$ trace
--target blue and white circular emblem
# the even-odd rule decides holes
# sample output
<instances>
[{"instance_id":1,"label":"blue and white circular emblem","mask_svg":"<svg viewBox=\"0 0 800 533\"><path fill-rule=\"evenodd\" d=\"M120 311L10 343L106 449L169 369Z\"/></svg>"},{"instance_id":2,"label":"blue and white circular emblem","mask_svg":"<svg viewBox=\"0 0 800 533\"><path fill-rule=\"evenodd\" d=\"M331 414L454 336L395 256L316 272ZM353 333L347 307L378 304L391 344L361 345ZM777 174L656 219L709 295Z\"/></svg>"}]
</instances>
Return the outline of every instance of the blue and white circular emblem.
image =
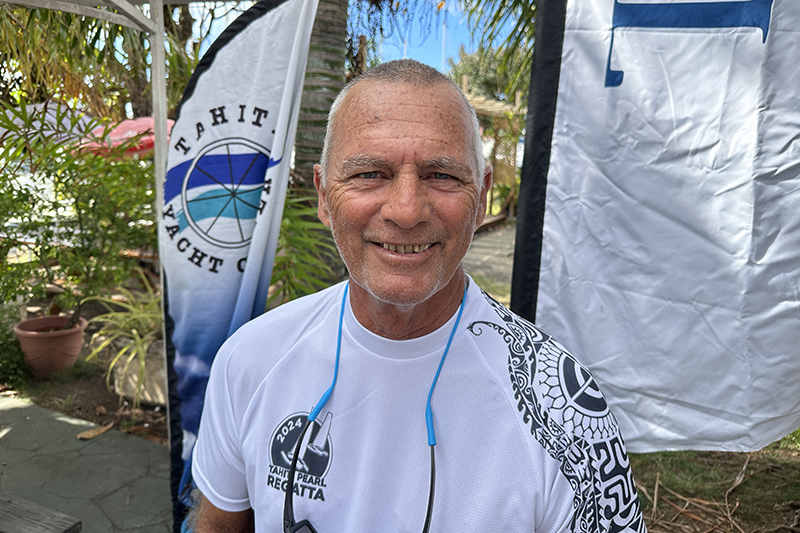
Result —
<instances>
[{"instance_id":1,"label":"blue and white circular emblem","mask_svg":"<svg viewBox=\"0 0 800 533\"><path fill-rule=\"evenodd\" d=\"M249 244L260 207L261 195L264 188L264 177L270 162L270 150L244 138L229 138L216 141L203 148L191 163L184 179L181 194L186 222L204 240L223 248L241 248Z\"/></svg>"}]
</instances>

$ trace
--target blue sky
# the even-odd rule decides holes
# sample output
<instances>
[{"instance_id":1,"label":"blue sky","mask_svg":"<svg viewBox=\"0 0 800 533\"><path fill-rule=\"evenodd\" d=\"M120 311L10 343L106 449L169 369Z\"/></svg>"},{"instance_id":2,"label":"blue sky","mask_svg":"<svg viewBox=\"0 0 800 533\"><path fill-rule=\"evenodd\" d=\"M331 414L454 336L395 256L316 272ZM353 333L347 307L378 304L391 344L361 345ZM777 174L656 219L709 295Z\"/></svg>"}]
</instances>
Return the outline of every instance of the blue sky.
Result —
<instances>
[{"instance_id":1,"label":"blue sky","mask_svg":"<svg viewBox=\"0 0 800 533\"><path fill-rule=\"evenodd\" d=\"M471 38L466 14L461 11L456 2L450 1L434 16L436 0L429 0L431 4L430 11L424 13L431 22L414 21L410 28L406 28L403 36L397 30L380 44L379 54L382 61L404 58L412 58L446 72L448 68L447 58L457 58L459 46L463 44L468 53L474 51L477 47ZM213 41L238 14L238 12L215 22L212 37L201 44L201 52L205 52ZM194 16L200 19L203 6L196 6ZM247 7L242 5L242 11ZM194 29L199 32L199 26Z\"/></svg>"},{"instance_id":2,"label":"blue sky","mask_svg":"<svg viewBox=\"0 0 800 533\"><path fill-rule=\"evenodd\" d=\"M400 35L396 32L382 43L379 51L382 61L404 58L412 58L446 72L448 68L447 58L457 58L459 47L462 43L468 52L474 51L476 47L471 38L467 16L457 7L449 6L442 9L438 16L429 27L418 22L406 31L406 35Z\"/></svg>"}]
</instances>

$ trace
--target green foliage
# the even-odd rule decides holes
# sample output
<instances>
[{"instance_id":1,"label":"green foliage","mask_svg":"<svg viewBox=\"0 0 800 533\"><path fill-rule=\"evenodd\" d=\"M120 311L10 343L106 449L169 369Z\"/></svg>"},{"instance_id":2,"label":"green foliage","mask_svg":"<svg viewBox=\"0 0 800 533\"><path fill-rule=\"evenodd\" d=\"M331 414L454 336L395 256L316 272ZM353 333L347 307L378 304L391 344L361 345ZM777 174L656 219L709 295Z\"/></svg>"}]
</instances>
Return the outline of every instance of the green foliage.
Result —
<instances>
[{"instance_id":1,"label":"green foliage","mask_svg":"<svg viewBox=\"0 0 800 533\"><path fill-rule=\"evenodd\" d=\"M530 78L530 70L525 70L525 52L519 49L512 51L507 64L503 69L503 63L506 52L503 48L480 45L477 51L468 54L462 45L459 50L457 62L452 58L448 58L449 75L457 84L461 85L463 76L467 76L469 93L513 105L517 102L518 91L520 98L527 98Z\"/></svg>"},{"instance_id":2,"label":"green foliage","mask_svg":"<svg viewBox=\"0 0 800 533\"><path fill-rule=\"evenodd\" d=\"M720 496L720 490L723 494L726 487L722 487L725 481L731 477L731 464L713 461L713 454L701 452L688 451L684 452L661 452L641 455L631 454L632 467L635 478L646 487L650 487L655 484L656 474L663 485L681 494L690 494L696 497L711 500Z\"/></svg>"},{"instance_id":3,"label":"green foliage","mask_svg":"<svg viewBox=\"0 0 800 533\"><path fill-rule=\"evenodd\" d=\"M502 69L504 50L481 46L476 52L467 53L463 47L459 48L458 61L448 58L450 78L461 87L464 75L467 77L467 92L473 95L502 102L514 107L519 103L520 108L526 100L529 86L529 70L517 80L512 79L512 75L524 67L523 52L515 51L511 56L509 69ZM485 135L493 137L498 134L507 137L515 142L524 125L524 116L509 114L503 119L478 115Z\"/></svg>"},{"instance_id":4,"label":"green foliage","mask_svg":"<svg viewBox=\"0 0 800 533\"><path fill-rule=\"evenodd\" d=\"M80 16L41 9L32 10L23 8L14 8L7 4L0 4L0 73L4 82L0 87L0 100L7 102L14 101L23 94L31 101L42 101L55 92L48 90L48 86L58 87L58 93L65 97L85 83L70 72L69 65L61 50L76 43L83 43L79 33L82 22ZM83 59L82 50L78 49L75 57L69 60L73 65ZM48 42L47 48L41 45Z\"/></svg>"},{"instance_id":5,"label":"green foliage","mask_svg":"<svg viewBox=\"0 0 800 533\"><path fill-rule=\"evenodd\" d=\"M491 200L487 205L487 215L491 216L500 214L506 206L504 205L512 191L511 186L507 184L499 183L493 183L491 190L490 199ZM519 190L519 178L517 178L516 183L515 190Z\"/></svg>"},{"instance_id":6,"label":"green foliage","mask_svg":"<svg viewBox=\"0 0 800 533\"><path fill-rule=\"evenodd\" d=\"M357 62L356 57L361 47L360 39L362 35L366 40L366 67L370 68L380 63L379 43L391 34L399 6L390 2L382 2L352 1L348 3L347 18L347 36L346 71L351 74L358 70L356 66Z\"/></svg>"},{"instance_id":7,"label":"green foliage","mask_svg":"<svg viewBox=\"0 0 800 533\"><path fill-rule=\"evenodd\" d=\"M32 375L28 366L24 360L24 356L20 348L19 341L13 331L13 327L20 319L19 308L14 304L7 303L0 305L0 383L16 388L30 380Z\"/></svg>"},{"instance_id":8,"label":"green foliage","mask_svg":"<svg viewBox=\"0 0 800 533\"><path fill-rule=\"evenodd\" d=\"M146 384L146 361L148 351L153 342L161 338L162 327L161 301L158 293L151 286L143 273L139 271L144 292L139 291L135 292L124 287L118 288L122 299L103 297L95 297L85 300L99 302L106 308L107 312L94 317L88 322L100 326L90 339L91 351L86 360L91 361L107 350L112 352L107 364L106 383L111 390L114 369L118 364L123 363L121 375L126 377L133 364L136 371L136 389L134 399L134 406L139 407L141 392Z\"/></svg>"},{"instance_id":9,"label":"green foliage","mask_svg":"<svg viewBox=\"0 0 800 533\"><path fill-rule=\"evenodd\" d=\"M199 60L199 55L195 53L185 53L186 46L174 37L168 34L167 37L166 60L168 66L167 73L168 78L167 89L167 104L168 114L175 119L175 112L183 96L184 91L189 80ZM199 50L199 46L195 47Z\"/></svg>"},{"instance_id":10,"label":"green foliage","mask_svg":"<svg viewBox=\"0 0 800 533\"><path fill-rule=\"evenodd\" d=\"M37 103L56 98L79 103L92 114L119 120L132 113L134 117L152 115L150 78L152 70L152 43L147 33L93 18L54 10L17 8L9 4L0 3L0 95L0 101L17 104L23 99ZM214 21L227 16L232 11L242 11L245 7L238 3L231 7L229 2L224 6L211 3L194 8L192 12L199 13L199 34L192 31L195 21L187 5L165 6L166 70L169 114L173 114L194 67L199 59L200 42L208 36Z\"/></svg>"},{"instance_id":11,"label":"green foliage","mask_svg":"<svg viewBox=\"0 0 800 533\"><path fill-rule=\"evenodd\" d=\"M313 293L330 285L336 279L332 267L338 260L338 254L330 236L330 232L317 218L316 198L303 195L302 191L290 187L284 209L277 251L274 263L271 284L276 290L269 297L268 306L272 307L304 295Z\"/></svg>"},{"instance_id":12,"label":"green foliage","mask_svg":"<svg viewBox=\"0 0 800 533\"><path fill-rule=\"evenodd\" d=\"M490 195L491 202L487 207L487 214L492 215L498 214L507 208L506 200L513 201L512 193L518 189L518 170L516 166L515 149L524 125L524 117L520 110L527 96L529 81L529 73L525 73L516 82L511 75L523 68L524 61L523 54L519 49L511 55L510 69L503 70L503 51L489 47L481 46L476 52L467 54L463 47L459 51L458 61L449 60L450 76L456 83L462 85L466 76L468 94L505 103L509 109L504 114L489 116L479 113L478 117L482 128L484 139L493 139L492 153L487 162L495 168L494 181ZM514 87L517 92L509 93L509 87Z\"/></svg>"},{"instance_id":13,"label":"green foliage","mask_svg":"<svg viewBox=\"0 0 800 533\"><path fill-rule=\"evenodd\" d=\"M800 427L797 430L783 438L778 441L774 445L781 449L788 449L800 452Z\"/></svg>"},{"instance_id":14,"label":"green foliage","mask_svg":"<svg viewBox=\"0 0 800 533\"><path fill-rule=\"evenodd\" d=\"M470 26L475 29L473 33L485 47L495 47L499 49L500 64L498 70L501 76L505 76L507 80L506 92L510 95L522 90L527 96L527 86L530 76L533 51L535 18L537 2L529 0L464 0L464 9L468 13Z\"/></svg>"},{"instance_id":15,"label":"green foliage","mask_svg":"<svg viewBox=\"0 0 800 533\"><path fill-rule=\"evenodd\" d=\"M55 10L14 8L4 4L0 6L0 51L0 74L14 72L0 91L0 101L18 104L22 99L36 103L55 98L79 102L94 113L119 119L125 116L124 106L132 96L149 95L146 78L149 41L141 32L96 19ZM143 79L144 83L136 83L137 79Z\"/></svg>"},{"instance_id":16,"label":"green foliage","mask_svg":"<svg viewBox=\"0 0 800 533\"><path fill-rule=\"evenodd\" d=\"M73 394L68 394L63 398L59 398L54 400L58 406L60 411L64 412L65 411L69 411L75 407L76 396Z\"/></svg>"},{"instance_id":17,"label":"green foliage","mask_svg":"<svg viewBox=\"0 0 800 533\"><path fill-rule=\"evenodd\" d=\"M478 286L484 291L497 301L507 307L510 307L510 297L511 289L509 284L487 278L479 274L469 272L470 275Z\"/></svg>"},{"instance_id":18,"label":"green foliage","mask_svg":"<svg viewBox=\"0 0 800 533\"><path fill-rule=\"evenodd\" d=\"M115 149L105 149L101 153L81 148L79 144L79 123L84 119L80 113L66 106L52 104L32 113L23 105L18 108L5 105L5 113L0 112L0 127L7 130L0 139L0 256L11 259L3 262L0 274L0 300L9 301L19 296L44 299L48 285L55 285L64 289L55 302L60 307L73 307L84 296L97 295L122 283L138 263L134 252L156 249L156 235L152 164L124 156L124 151L136 142L135 138ZM85 125L88 131L100 126L111 127L110 122L92 119ZM44 119L48 108L56 115L54 120Z\"/></svg>"}]
</instances>

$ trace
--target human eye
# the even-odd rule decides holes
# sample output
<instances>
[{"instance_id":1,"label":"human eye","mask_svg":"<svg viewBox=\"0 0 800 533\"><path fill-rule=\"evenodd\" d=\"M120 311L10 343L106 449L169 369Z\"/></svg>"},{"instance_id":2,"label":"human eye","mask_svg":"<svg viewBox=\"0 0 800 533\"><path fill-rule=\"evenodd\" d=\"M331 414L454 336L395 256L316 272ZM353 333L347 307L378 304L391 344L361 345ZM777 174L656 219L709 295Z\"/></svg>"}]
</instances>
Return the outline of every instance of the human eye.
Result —
<instances>
[{"instance_id":1,"label":"human eye","mask_svg":"<svg viewBox=\"0 0 800 533\"><path fill-rule=\"evenodd\" d=\"M429 185L438 188L436 189L450 190L459 188L462 184L462 179L455 175L446 172L432 171L427 176L427 181Z\"/></svg>"},{"instance_id":2,"label":"human eye","mask_svg":"<svg viewBox=\"0 0 800 533\"><path fill-rule=\"evenodd\" d=\"M432 175L433 179L438 180L457 180L459 179L454 176L446 173L440 172L433 172Z\"/></svg>"},{"instance_id":3,"label":"human eye","mask_svg":"<svg viewBox=\"0 0 800 533\"><path fill-rule=\"evenodd\" d=\"M359 179L372 180L376 179L380 177L380 175L378 171L370 171L366 172L362 172L355 175L354 177Z\"/></svg>"},{"instance_id":4,"label":"human eye","mask_svg":"<svg viewBox=\"0 0 800 533\"><path fill-rule=\"evenodd\" d=\"M362 181L375 181L381 177L381 172L377 170L367 171L357 169L352 171L347 174L349 180Z\"/></svg>"},{"instance_id":5,"label":"human eye","mask_svg":"<svg viewBox=\"0 0 800 533\"><path fill-rule=\"evenodd\" d=\"M352 172L348 173L346 181L350 183L353 186L360 189L372 189L381 186L385 181L385 174L380 170L371 170L353 169Z\"/></svg>"}]
</instances>

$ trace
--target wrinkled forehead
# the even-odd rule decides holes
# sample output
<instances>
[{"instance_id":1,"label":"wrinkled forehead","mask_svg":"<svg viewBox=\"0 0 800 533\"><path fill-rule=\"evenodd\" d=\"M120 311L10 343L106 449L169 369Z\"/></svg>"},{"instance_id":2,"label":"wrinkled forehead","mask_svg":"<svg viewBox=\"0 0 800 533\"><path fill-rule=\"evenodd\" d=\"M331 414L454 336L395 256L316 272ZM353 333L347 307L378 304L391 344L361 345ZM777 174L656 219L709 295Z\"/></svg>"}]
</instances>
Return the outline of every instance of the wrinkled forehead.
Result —
<instances>
[{"instance_id":1,"label":"wrinkled forehead","mask_svg":"<svg viewBox=\"0 0 800 533\"><path fill-rule=\"evenodd\" d=\"M439 81L431 83L418 83L414 82L367 79L363 81L356 81L350 89L342 104L343 108L355 102L366 104L372 103L376 105L398 103L409 103L413 102L421 104L430 103L419 98L432 98L443 105L448 105L462 113L468 113L467 105L457 89L451 84L444 81Z\"/></svg>"},{"instance_id":2,"label":"wrinkled forehead","mask_svg":"<svg viewBox=\"0 0 800 533\"><path fill-rule=\"evenodd\" d=\"M384 122L418 122L421 128L428 124L435 124L441 135L446 135L452 143L462 143L468 153L475 149L473 140L471 111L461 95L456 88L445 82L421 85L405 82L392 82L380 80L367 80L355 84L346 95L334 120L331 140L333 149L343 140L344 136L352 136L347 140L353 140L353 136L357 136L359 128Z\"/></svg>"}]
</instances>

